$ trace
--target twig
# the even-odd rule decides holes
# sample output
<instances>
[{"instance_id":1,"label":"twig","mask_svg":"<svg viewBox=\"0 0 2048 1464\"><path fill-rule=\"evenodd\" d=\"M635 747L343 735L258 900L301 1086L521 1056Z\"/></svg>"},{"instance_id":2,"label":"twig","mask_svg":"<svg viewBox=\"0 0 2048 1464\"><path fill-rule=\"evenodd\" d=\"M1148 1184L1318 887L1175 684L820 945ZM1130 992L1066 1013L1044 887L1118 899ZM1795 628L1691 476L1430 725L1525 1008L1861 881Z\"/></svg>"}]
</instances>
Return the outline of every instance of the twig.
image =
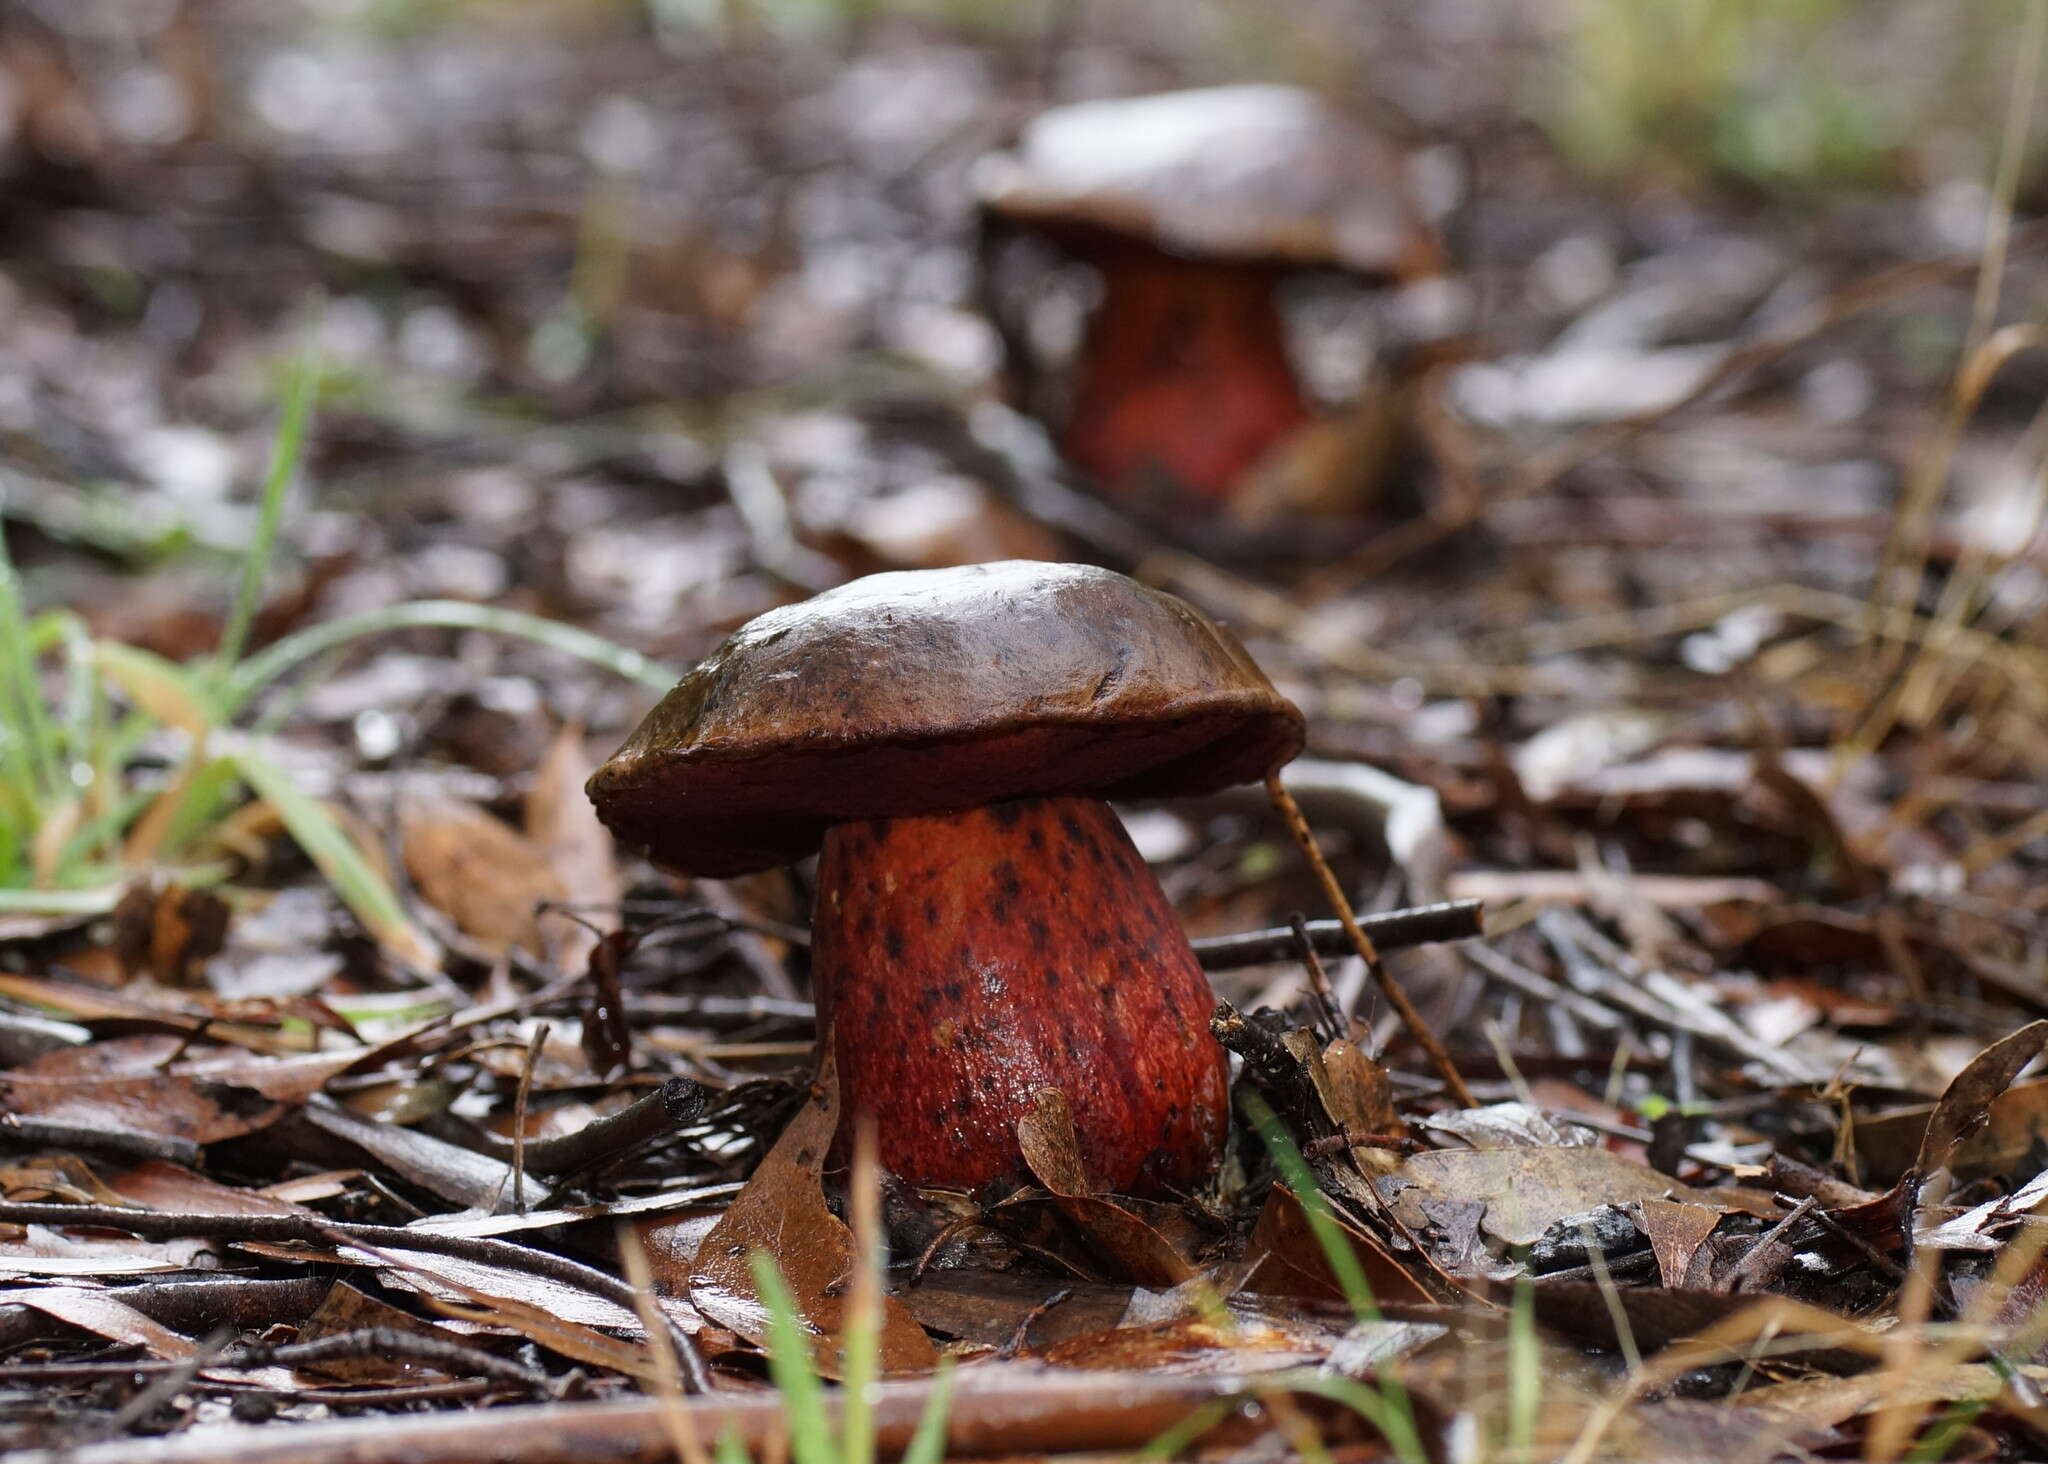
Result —
<instances>
[{"instance_id":1,"label":"twig","mask_svg":"<svg viewBox=\"0 0 2048 1464\"><path fill-rule=\"evenodd\" d=\"M1333 1040L1346 1035L1346 1017L1319 958L1307 928L1305 917L1297 913L1290 918L1289 927L1296 940L1297 951L1321 1010L1320 1026L1324 1028L1325 1039Z\"/></svg>"},{"instance_id":2,"label":"twig","mask_svg":"<svg viewBox=\"0 0 2048 1464\"><path fill-rule=\"evenodd\" d=\"M0 1113L0 1143L105 1154L131 1160L159 1160L194 1169L201 1163L201 1147L194 1141L178 1137L89 1127Z\"/></svg>"},{"instance_id":3,"label":"twig","mask_svg":"<svg viewBox=\"0 0 2048 1464\"><path fill-rule=\"evenodd\" d=\"M1342 887L1325 861L1302 812L1275 771L1265 779L1268 796L1282 816L1307 859L1350 942L1414 1039L1424 1050L1455 1101L1462 1107L1477 1107L1476 1101L1446 1050L1398 982L1386 970L1370 937L1361 929Z\"/></svg>"},{"instance_id":4,"label":"twig","mask_svg":"<svg viewBox=\"0 0 2048 1464\"><path fill-rule=\"evenodd\" d=\"M274 1366L297 1367L324 1362L370 1358L405 1358L430 1366L455 1378L465 1373L546 1392L553 1381L546 1373L455 1340L391 1327L366 1327L296 1343L272 1346L254 1342L202 1362L206 1369L238 1369ZM190 1358L174 1361L144 1360L0 1365L0 1383L78 1382L189 1371Z\"/></svg>"},{"instance_id":5,"label":"twig","mask_svg":"<svg viewBox=\"0 0 2048 1464\"><path fill-rule=\"evenodd\" d=\"M528 1103L534 1070L550 1030L549 1023L540 1022L527 1046L515 1097L512 1148L508 1173L509 1190L517 1213L524 1214L526 1210L525 1177L527 1166L526 1122ZM501 1188L491 1213L501 1213L507 1189Z\"/></svg>"},{"instance_id":6,"label":"twig","mask_svg":"<svg viewBox=\"0 0 2048 1464\"><path fill-rule=\"evenodd\" d=\"M633 1289L619 1278L555 1253L490 1238L454 1235L426 1229L333 1221L314 1214L227 1215L129 1210L107 1205L0 1202L0 1224L80 1226L120 1230L150 1240L195 1237L275 1243L297 1243L329 1248L338 1240L442 1255L486 1266L530 1273L591 1293L631 1313L635 1306ZM692 1392L711 1391L710 1374L691 1336L671 1321L668 1329Z\"/></svg>"},{"instance_id":7,"label":"twig","mask_svg":"<svg viewBox=\"0 0 2048 1464\"><path fill-rule=\"evenodd\" d=\"M1484 934L1484 903L1476 899L1464 899L1356 917L1357 924L1377 949L1384 950L1469 939ZM1293 928L1272 929L1196 939L1190 942L1203 968L1214 971L1286 961L1300 954L1301 942ZM1315 954L1325 957L1353 955L1355 947L1341 920L1329 919L1302 922Z\"/></svg>"},{"instance_id":8,"label":"twig","mask_svg":"<svg viewBox=\"0 0 2048 1464\"><path fill-rule=\"evenodd\" d=\"M702 1117L706 1104L704 1087L691 1079L679 1076L666 1079L659 1087L615 1113L594 1120L570 1133L524 1144L525 1168L534 1173L558 1175L587 1171L671 1134ZM495 1156L509 1159L513 1145L493 1134L482 1134L482 1148Z\"/></svg>"},{"instance_id":9,"label":"twig","mask_svg":"<svg viewBox=\"0 0 2048 1464\"><path fill-rule=\"evenodd\" d=\"M357 1464L366 1459L403 1459L408 1464L470 1464L481 1458L504 1464L585 1464L592 1460L650 1460L667 1456L669 1445L660 1400L642 1398L339 1420L226 1434L213 1430L148 1443L151 1464ZM1155 1372L1052 1372L1030 1365L979 1368L955 1381L945 1430L950 1455L1135 1451L1171 1427L1210 1411L1219 1418L1248 1391L1248 1379L1234 1376L1191 1377ZM731 1437L751 1454L788 1434L782 1402L776 1395L721 1396L682 1400L700 1437ZM896 1455L909 1444L932 1392L931 1380L876 1385L874 1431L878 1454ZM66 1451L20 1451L9 1464L135 1464L138 1445L127 1440ZM844 1399L835 1391L825 1404L837 1427Z\"/></svg>"}]
</instances>

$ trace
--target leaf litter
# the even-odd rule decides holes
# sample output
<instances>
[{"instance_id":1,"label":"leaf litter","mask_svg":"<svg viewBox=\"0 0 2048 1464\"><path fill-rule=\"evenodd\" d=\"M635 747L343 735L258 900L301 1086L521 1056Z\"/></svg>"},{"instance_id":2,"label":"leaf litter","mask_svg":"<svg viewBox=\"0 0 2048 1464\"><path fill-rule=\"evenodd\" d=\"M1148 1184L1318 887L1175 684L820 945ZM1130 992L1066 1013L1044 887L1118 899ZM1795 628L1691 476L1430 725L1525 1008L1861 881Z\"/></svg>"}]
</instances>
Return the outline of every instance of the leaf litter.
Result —
<instances>
[{"instance_id":1,"label":"leaf litter","mask_svg":"<svg viewBox=\"0 0 2048 1464\"><path fill-rule=\"evenodd\" d=\"M1301 792L1351 894L1378 908L1483 894L1487 939L1389 953L1481 1102L1460 1107L1337 949L1213 971L1242 1092L1262 1094L1305 1159L1320 1205L1278 1175L1249 1123L1214 1189L1164 1200L1103 1193L1084 1171L1061 1094L1019 1125L1033 1183L973 1196L880 1185L886 1253L877 1438L906 1447L945 1358L957 1365L953 1447L999 1453L1131 1450L1200 1413L1218 1455L1256 1435L1373 1450L1392 1416L1315 1391L1333 1379L1401 1388L1435 1451L1513 1434L1517 1390L1537 1389L1530 1458L1898 1456L1897 1415L1952 1452L2021 1458L2042 1446L2044 1094L2042 662L2035 366L1993 331L1952 393L1973 408L1943 455L1926 343L1973 314L1944 191L1830 201L1586 187L1478 77L1521 41L1374 18L1372 54L1412 77L1455 76L1435 119L1480 172L1416 162L1474 211L1490 315L1431 336L1419 294L1387 323L1420 363L1415 446L1355 535L1258 507L1258 559L1226 534L1192 544L1081 500L995 387L964 231L966 167L1041 97L1035 47L1106 77L1140 18L1030 43L912 27L673 44L592 19L545 69L497 22L349 41L229 24L187 3L154 30L4 17L9 218L0 222L0 516L34 611L79 609L121 710L161 724L121 752L149 808L121 842L137 877L73 890L85 911L0 912L0 1443L125 1463L139 1446L232 1460L266 1429L298 1430L307 1459L391 1456L561 1458L592 1440L662 1448L648 1317L717 1384L688 1406L767 1450L783 1425L761 1386L771 1327L749 1256L777 1257L825 1373L841 1372L857 1257L830 1074L810 1071L801 874L686 888L614 850L579 793L590 751L632 723L641 689L549 649L420 625L329 650L260 712L275 740L219 743L261 795L202 834L182 819L214 721L173 663L211 655L237 612L203 562L253 532L235 464L264 458L268 380L302 326L281 290L324 284L323 404L306 470L317 491L249 624L252 648L406 596L534 607L680 665L757 611L856 573L1025 552L1135 566L1231 622L1310 716L1319 757ZM1197 934L1268 930L1319 901L1266 815L1227 798L1159 811L1157 865ZM27 886L97 840L83 794L26 848ZM1338 374L1372 377L1337 301L1311 290L1296 305ZM625 187L674 138L690 166L609 223L584 165ZM293 125L276 103L314 76L347 106L351 139ZM2021 221L2002 259L2009 311L2040 284L2040 231ZM398 902L364 918L307 864L386 877ZM661 1293L646 1312L620 1277L617 1224L635 1225ZM1494 219L1505 164L1544 207L1509 229ZM529 101L578 138L579 163L535 141ZM1938 484L1939 500L1891 512L1893 477ZM181 93L183 134L135 99ZM1152 44L1161 77L1215 68ZM1062 340L1051 290L1027 338ZM63 624L40 621L57 693ZM466 84L407 87L413 64ZM287 839L314 816L338 843Z\"/></svg>"}]
</instances>

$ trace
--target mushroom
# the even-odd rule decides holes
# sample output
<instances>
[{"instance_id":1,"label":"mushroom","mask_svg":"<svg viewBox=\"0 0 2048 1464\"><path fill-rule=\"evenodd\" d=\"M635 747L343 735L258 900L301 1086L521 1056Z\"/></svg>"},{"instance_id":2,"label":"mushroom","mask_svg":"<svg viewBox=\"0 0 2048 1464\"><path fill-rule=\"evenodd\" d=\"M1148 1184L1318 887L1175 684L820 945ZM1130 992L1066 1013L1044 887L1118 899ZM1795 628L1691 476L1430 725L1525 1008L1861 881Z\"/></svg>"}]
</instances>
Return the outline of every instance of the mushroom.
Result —
<instances>
[{"instance_id":1,"label":"mushroom","mask_svg":"<svg viewBox=\"0 0 2048 1464\"><path fill-rule=\"evenodd\" d=\"M1214 510L1253 467L1312 416L1291 362L1273 287L1289 271L1324 267L1381 283L1436 270L1440 251L1400 184L1400 159L1373 136L1302 89L1277 85L1239 85L1078 104L1045 112L1025 127L1015 150L982 159L974 182L986 220L999 229L1041 234L1091 264L1101 276L1102 298L1089 321L1060 442L1069 460L1118 497L1141 507Z\"/></svg>"},{"instance_id":2,"label":"mushroom","mask_svg":"<svg viewBox=\"0 0 2048 1464\"><path fill-rule=\"evenodd\" d=\"M1207 1027L1214 998L1166 898L1106 800L1200 794L1265 777L1300 751L1304 723L1231 635L1181 600L1099 567L1014 561L959 568L874 574L745 624L662 700L588 785L599 814L619 838L680 873L724 877L794 862L818 850L811 964L821 1032L830 1032L847 1112L874 1115L884 1163L911 1184L962 1189L1027 1174L1014 1128L1046 1087L1062 1089L1076 1118L1081 1158L1096 1182L1122 1191L1184 1189L1214 1171L1227 1125L1226 1059Z\"/></svg>"}]
</instances>

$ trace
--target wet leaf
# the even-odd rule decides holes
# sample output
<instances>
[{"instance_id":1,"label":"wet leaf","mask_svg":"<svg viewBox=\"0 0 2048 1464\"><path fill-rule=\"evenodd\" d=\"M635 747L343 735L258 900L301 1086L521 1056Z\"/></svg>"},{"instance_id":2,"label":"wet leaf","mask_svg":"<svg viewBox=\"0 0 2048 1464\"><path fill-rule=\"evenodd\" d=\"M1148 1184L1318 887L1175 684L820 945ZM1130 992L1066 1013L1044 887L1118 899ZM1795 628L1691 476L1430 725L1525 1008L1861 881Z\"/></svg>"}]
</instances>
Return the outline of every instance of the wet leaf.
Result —
<instances>
[{"instance_id":1,"label":"wet leaf","mask_svg":"<svg viewBox=\"0 0 2048 1464\"><path fill-rule=\"evenodd\" d=\"M839 1124L839 1095L829 1042L820 1042L825 1059L810 1094L696 1254L687 1278L689 1299L703 1315L761 1347L769 1340L769 1316L753 1279L750 1256L762 1250L774 1259L795 1298L804 1325L814 1337L836 1337L842 1327L845 1290L855 1262L851 1231L826 1207L819 1178ZM923 1332L895 1298L884 1295L879 1355L882 1371L894 1374L930 1371L938 1356ZM819 1368L837 1377L837 1354L830 1347L818 1350ZM650 1261L659 1256L658 1241L650 1247Z\"/></svg>"},{"instance_id":2,"label":"wet leaf","mask_svg":"<svg viewBox=\"0 0 2048 1464\"><path fill-rule=\"evenodd\" d=\"M27 1066L0 1075L0 1113L19 1119L118 1136L148 1136L200 1145L252 1133L276 1121L285 1111L282 1105L241 1085L179 1073L106 1071L90 1060L97 1055L91 1046L54 1052Z\"/></svg>"},{"instance_id":3,"label":"wet leaf","mask_svg":"<svg viewBox=\"0 0 2048 1464\"><path fill-rule=\"evenodd\" d=\"M1022 1153L1034 1176L1048 1189L1061 1213L1081 1231L1091 1249L1101 1254L1121 1274L1145 1287L1173 1286L1197 1274L1195 1266L1165 1235L1129 1208L1091 1192L1078 1149L1078 1141L1065 1096L1059 1089L1040 1090L1034 1111L1019 1119L1016 1126Z\"/></svg>"},{"instance_id":4,"label":"wet leaf","mask_svg":"<svg viewBox=\"0 0 2048 1464\"><path fill-rule=\"evenodd\" d=\"M1347 1299L1299 1202L1289 1190L1277 1185L1270 1192L1242 1258L1231 1289L1234 1293L1253 1292L1341 1303ZM1361 1266L1379 1304L1432 1304L1438 1299L1379 1242L1336 1217Z\"/></svg>"},{"instance_id":5,"label":"wet leaf","mask_svg":"<svg viewBox=\"0 0 2048 1464\"><path fill-rule=\"evenodd\" d=\"M447 1343L465 1343L462 1336L370 1295L345 1282L336 1281L317 1309L299 1326L298 1341L307 1342L368 1328L388 1329ZM304 1370L335 1381L361 1385L396 1385L420 1380L425 1375L440 1375L426 1364L410 1357L370 1355L335 1358L307 1365Z\"/></svg>"},{"instance_id":6,"label":"wet leaf","mask_svg":"<svg viewBox=\"0 0 2048 1464\"><path fill-rule=\"evenodd\" d=\"M1953 1181L1952 1163L1959 1141L1985 1126L1993 1101L2008 1089L2015 1078L2048 1047L2048 1021L2036 1022L1985 1048L1951 1083L1931 1113L1915 1164L1921 1178L1920 1205L1937 1204L1945 1197Z\"/></svg>"}]
</instances>

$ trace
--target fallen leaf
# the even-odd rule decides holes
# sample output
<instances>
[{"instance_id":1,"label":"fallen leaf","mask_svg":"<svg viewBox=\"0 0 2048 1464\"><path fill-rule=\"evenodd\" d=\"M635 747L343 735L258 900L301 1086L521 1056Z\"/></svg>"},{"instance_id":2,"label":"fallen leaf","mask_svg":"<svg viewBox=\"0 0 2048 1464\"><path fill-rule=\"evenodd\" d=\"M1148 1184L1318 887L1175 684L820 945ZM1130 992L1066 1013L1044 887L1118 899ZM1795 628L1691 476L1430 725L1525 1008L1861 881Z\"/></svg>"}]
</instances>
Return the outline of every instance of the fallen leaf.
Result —
<instances>
[{"instance_id":1,"label":"fallen leaf","mask_svg":"<svg viewBox=\"0 0 2048 1464\"><path fill-rule=\"evenodd\" d=\"M1233 1294L1252 1292L1342 1303L1347 1299L1300 1204L1292 1192L1276 1184L1267 1198L1230 1288ZM1339 1220L1339 1224L1371 1287L1375 1300L1382 1305L1435 1303L1438 1299L1377 1241Z\"/></svg>"},{"instance_id":2,"label":"fallen leaf","mask_svg":"<svg viewBox=\"0 0 2048 1464\"><path fill-rule=\"evenodd\" d=\"M370 1295L345 1282L336 1281L317 1309L299 1325L297 1341L304 1342L369 1328L400 1332L458 1345L466 1340L456 1333ZM338 1357L304 1366L304 1370L344 1384L392 1386L415 1382L436 1369L411 1357L371 1355Z\"/></svg>"},{"instance_id":3,"label":"fallen leaf","mask_svg":"<svg viewBox=\"0 0 2048 1464\"><path fill-rule=\"evenodd\" d=\"M1688 1275L1694 1256L1722 1219L1722 1213L1703 1206L1667 1199L1646 1199L1639 1202L1642 1224L1658 1263L1661 1285L1674 1290L1686 1289Z\"/></svg>"},{"instance_id":4,"label":"fallen leaf","mask_svg":"<svg viewBox=\"0 0 2048 1464\"><path fill-rule=\"evenodd\" d=\"M537 929L548 957L562 970L575 970L589 961L600 937L617 929L623 886L617 863L615 842L599 820L583 788L596 763L586 752L582 726L572 723L561 727L535 770L525 806L526 837L559 882L565 900L573 906L581 921L559 913L546 916Z\"/></svg>"},{"instance_id":5,"label":"fallen leaf","mask_svg":"<svg viewBox=\"0 0 2048 1464\"><path fill-rule=\"evenodd\" d=\"M197 1146L248 1134L272 1124L285 1112L283 1105L240 1085L175 1073L131 1074L93 1070L98 1056L91 1047L60 1050L0 1076L0 1111L11 1118L128 1138L144 1136Z\"/></svg>"},{"instance_id":6,"label":"fallen leaf","mask_svg":"<svg viewBox=\"0 0 2048 1464\"><path fill-rule=\"evenodd\" d=\"M536 915L541 903L562 901L566 889L542 851L525 836L477 805L442 794L408 799L400 806L399 827L404 865L420 895L488 953L498 957L515 945L537 956L546 954Z\"/></svg>"},{"instance_id":7,"label":"fallen leaf","mask_svg":"<svg viewBox=\"0 0 2048 1464\"><path fill-rule=\"evenodd\" d=\"M1922 1209L1943 1201L1952 1186L1954 1153L1961 1140L1986 1124L1992 1103L2048 1045L2048 1021L2037 1021L1986 1048L1954 1078L1931 1112L1915 1163L1920 1177L1920 1191L1915 1204Z\"/></svg>"},{"instance_id":8,"label":"fallen leaf","mask_svg":"<svg viewBox=\"0 0 2048 1464\"><path fill-rule=\"evenodd\" d=\"M1451 1134L1478 1150L1532 1147L1592 1147L1598 1145L1598 1136L1591 1130L1553 1118L1531 1105L1516 1101L1434 1115L1422 1122L1429 1131Z\"/></svg>"},{"instance_id":9,"label":"fallen leaf","mask_svg":"<svg viewBox=\"0 0 2048 1464\"><path fill-rule=\"evenodd\" d=\"M815 1337L837 1337L842 1327L845 1287L855 1265L852 1232L826 1206L819 1178L839 1124L840 1101L830 1042L821 1036L822 1066L809 1096L699 1249L686 1277L689 1299L704 1316L764 1348L769 1336L769 1315L753 1280L751 1255L764 1250L779 1266L799 1309L803 1326ZM884 1295L879 1353L881 1369L892 1374L923 1372L935 1367L938 1355L920 1327L895 1298ZM828 1347L818 1352L818 1369L834 1377L840 1372L836 1349ZM651 1263L663 1254L657 1234L649 1252Z\"/></svg>"},{"instance_id":10,"label":"fallen leaf","mask_svg":"<svg viewBox=\"0 0 2048 1464\"><path fill-rule=\"evenodd\" d=\"M152 1210L170 1213L223 1215L310 1214L303 1206L255 1191L233 1188L164 1161L149 1161L118 1174L108 1182L109 1188L125 1202Z\"/></svg>"},{"instance_id":11,"label":"fallen leaf","mask_svg":"<svg viewBox=\"0 0 2048 1464\"><path fill-rule=\"evenodd\" d=\"M142 1350L155 1357L178 1362L196 1355L200 1348L192 1339L169 1328L126 1305L112 1292L70 1287L21 1287L8 1292L6 1302L25 1306L109 1340Z\"/></svg>"},{"instance_id":12,"label":"fallen leaf","mask_svg":"<svg viewBox=\"0 0 2048 1464\"><path fill-rule=\"evenodd\" d=\"M1734 1209L1774 1218L1779 1212L1768 1200L1733 1189L1698 1191L1640 1164L1598 1148L1558 1147L1435 1151L1410 1156L1396 1175L1380 1182L1381 1192L1399 1213L1414 1200L1480 1201L1485 1204L1483 1223L1487 1232L1509 1245L1533 1245L1555 1222L1608 1204L1619 1205L1648 1200L1675 1199L1707 1207L1717 1215Z\"/></svg>"},{"instance_id":13,"label":"fallen leaf","mask_svg":"<svg viewBox=\"0 0 2048 1464\"><path fill-rule=\"evenodd\" d=\"M1078 1142L1066 1097L1058 1088L1039 1091L1034 1110L1017 1120L1016 1131L1025 1161L1063 1215L1080 1230L1090 1246L1134 1282L1149 1287L1173 1286L1197 1274L1195 1266L1158 1230L1127 1207L1092 1193L1078 1150Z\"/></svg>"}]
</instances>

